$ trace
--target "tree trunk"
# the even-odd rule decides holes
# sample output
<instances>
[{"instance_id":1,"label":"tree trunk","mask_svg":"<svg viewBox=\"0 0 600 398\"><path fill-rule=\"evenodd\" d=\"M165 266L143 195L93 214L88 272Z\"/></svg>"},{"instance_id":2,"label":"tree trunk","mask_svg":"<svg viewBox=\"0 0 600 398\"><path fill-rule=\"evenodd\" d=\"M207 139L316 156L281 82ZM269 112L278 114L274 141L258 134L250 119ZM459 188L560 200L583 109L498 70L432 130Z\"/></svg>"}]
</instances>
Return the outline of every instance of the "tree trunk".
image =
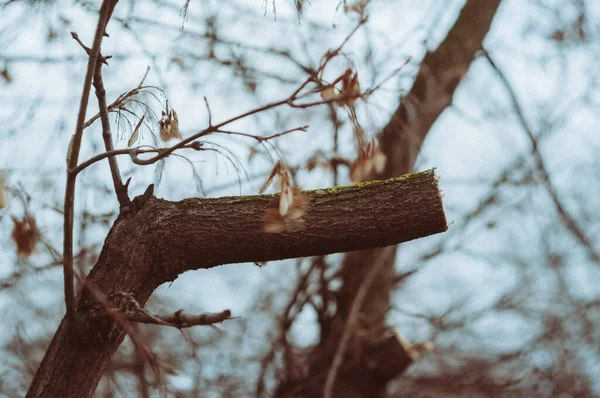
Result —
<instances>
[{"instance_id":1,"label":"tree trunk","mask_svg":"<svg viewBox=\"0 0 600 398\"><path fill-rule=\"evenodd\" d=\"M264 217L269 209L277 208L277 195L229 197L214 199L189 199L173 202L152 198L138 211L125 212L118 217L108 235L98 261L88 276L88 283L106 296L119 292L132 293L142 306L157 286L172 280L185 271L202 268L206 269L229 263L268 261L390 245L444 231L447 227L435 173L431 170L383 181L305 192L310 201L305 216L285 224L286 230L281 233L264 232ZM126 335L104 312L86 285L77 300L78 336L68 336L66 319L61 322L30 387L27 397L91 397L108 362Z\"/></svg>"}]
</instances>

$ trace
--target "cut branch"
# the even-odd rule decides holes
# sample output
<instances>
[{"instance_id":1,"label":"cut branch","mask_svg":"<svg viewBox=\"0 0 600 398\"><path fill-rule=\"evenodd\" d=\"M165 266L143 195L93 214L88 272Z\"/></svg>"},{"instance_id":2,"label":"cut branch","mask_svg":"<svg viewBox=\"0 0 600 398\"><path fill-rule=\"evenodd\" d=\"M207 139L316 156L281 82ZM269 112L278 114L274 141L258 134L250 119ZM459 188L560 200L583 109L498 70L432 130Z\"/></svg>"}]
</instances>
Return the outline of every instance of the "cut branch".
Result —
<instances>
[{"instance_id":1,"label":"cut branch","mask_svg":"<svg viewBox=\"0 0 600 398\"><path fill-rule=\"evenodd\" d=\"M121 214L111 229L99 259L86 280L106 296L119 292L130 293L142 307L152 292L161 284L172 280L185 271L231 263L267 261L386 246L445 231L447 226L436 176L433 169L392 179L330 189L304 192L310 199L307 212L302 218L291 223L283 233L265 233L263 217L266 211L278 201L276 195L267 195L210 199L187 199L180 202L171 202L154 198L149 200L140 211ZM85 284L78 300L78 340L69 339L64 319L49 347L30 388L28 397L90 397L111 357L124 338L124 332L109 315L98 317L98 302Z\"/></svg>"},{"instance_id":2,"label":"cut branch","mask_svg":"<svg viewBox=\"0 0 600 398\"><path fill-rule=\"evenodd\" d=\"M429 170L392 179L330 189L305 192L310 202L304 217L286 225L287 230L280 234L265 232L263 217L269 208L277 206L278 195L267 195L210 199L187 199L176 204L159 200L152 200L144 210L153 213L146 222L169 258L164 260L179 267L167 271L175 274L166 277L166 281L189 269L208 268L223 264L245 262L259 262L326 254L366 248L382 247L445 231L447 227L434 170ZM178 262L172 261L173 257L180 257Z\"/></svg>"}]
</instances>

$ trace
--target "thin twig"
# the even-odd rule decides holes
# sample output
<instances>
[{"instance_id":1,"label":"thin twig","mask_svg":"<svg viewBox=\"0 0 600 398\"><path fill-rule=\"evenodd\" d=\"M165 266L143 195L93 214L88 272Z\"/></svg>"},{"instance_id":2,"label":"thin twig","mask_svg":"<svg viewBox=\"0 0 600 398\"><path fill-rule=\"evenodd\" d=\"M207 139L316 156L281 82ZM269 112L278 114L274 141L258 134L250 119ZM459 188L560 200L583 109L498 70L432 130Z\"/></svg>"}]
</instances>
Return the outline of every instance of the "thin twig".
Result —
<instances>
[{"instance_id":1,"label":"thin twig","mask_svg":"<svg viewBox=\"0 0 600 398\"><path fill-rule=\"evenodd\" d=\"M145 148L142 146L140 147L118 149L101 153L81 163L76 167L69 171L71 174L76 175L88 167L104 159L120 155L128 155L132 157L132 159L136 159L138 155L148 153L160 153L168 150L164 148L157 148L149 147ZM203 144L202 142L192 142L192 143L184 146L180 149L206 150L202 148Z\"/></svg>"},{"instance_id":2,"label":"thin twig","mask_svg":"<svg viewBox=\"0 0 600 398\"><path fill-rule=\"evenodd\" d=\"M137 87L138 89L142 87L151 69L150 66L147 66L147 68L140 82Z\"/></svg>"},{"instance_id":3,"label":"thin twig","mask_svg":"<svg viewBox=\"0 0 600 398\"><path fill-rule=\"evenodd\" d=\"M204 98L203 96L204 100L207 110L208 116L208 125L209 127L212 126L212 116L209 104L207 99L205 95Z\"/></svg>"},{"instance_id":4,"label":"thin twig","mask_svg":"<svg viewBox=\"0 0 600 398\"><path fill-rule=\"evenodd\" d=\"M239 132L232 131L219 129L214 133L219 133L231 135L235 135L254 139L260 143L266 141L288 134L292 132L301 131L306 131L310 127L307 125L303 126L294 128L281 132L268 136L260 136L247 133Z\"/></svg>"},{"instance_id":5,"label":"thin twig","mask_svg":"<svg viewBox=\"0 0 600 398\"><path fill-rule=\"evenodd\" d=\"M126 100L136 95L141 91L145 89L150 88L159 89L153 86L145 86L141 85L129 91L118 96L111 104L107 106L108 111L110 112L115 109L121 107ZM97 113L84 123L84 129L88 128L95 121L100 118L100 113Z\"/></svg>"},{"instance_id":6,"label":"thin twig","mask_svg":"<svg viewBox=\"0 0 600 398\"><path fill-rule=\"evenodd\" d=\"M298 105L293 102L300 98L299 94L308 84L314 81L318 81L318 76L324 69L331 59L338 55L342 48L360 27L368 21L364 17L347 36L338 47L333 50L328 51L324 57L318 70L304 81L290 96L285 99L267 104L231 118L213 126L210 125L205 129L183 140L154 157L144 160L134 157L133 162L139 165L147 165L152 164L171 154L176 150L188 144L197 139L214 132L227 125L244 118L264 111L284 105L300 108L306 108L326 104L335 100L320 101ZM343 97L334 99L338 100Z\"/></svg>"},{"instance_id":7,"label":"thin twig","mask_svg":"<svg viewBox=\"0 0 600 398\"><path fill-rule=\"evenodd\" d=\"M100 10L100 14L92 47L90 51L86 76L84 82L75 131L70 143L67 156L67 171L77 166L82 138L83 130L93 76L97 65L105 27L114 8L115 0L103 0ZM73 266L73 227L76 175L67 172L64 206L63 268L64 272L64 288L67 319L71 336L75 337L76 333L75 294Z\"/></svg>"},{"instance_id":8,"label":"thin twig","mask_svg":"<svg viewBox=\"0 0 600 398\"><path fill-rule=\"evenodd\" d=\"M102 135L106 151L108 152L114 150L110 123L106 98L106 91L104 87L102 73L102 64L98 63L94 75L93 84L96 90L96 94L98 102L100 116L102 127ZM119 169L117 158L111 155L108 160L115 191L119 204L122 209L129 206L131 202L127 192L127 188L123 183Z\"/></svg>"},{"instance_id":9,"label":"thin twig","mask_svg":"<svg viewBox=\"0 0 600 398\"><path fill-rule=\"evenodd\" d=\"M170 314L152 314L145 310L140 311L128 311L122 314L127 321L149 324L154 324L173 327L180 329L196 326L206 326L232 319L230 310L225 310L218 313L190 314L180 310Z\"/></svg>"}]
</instances>

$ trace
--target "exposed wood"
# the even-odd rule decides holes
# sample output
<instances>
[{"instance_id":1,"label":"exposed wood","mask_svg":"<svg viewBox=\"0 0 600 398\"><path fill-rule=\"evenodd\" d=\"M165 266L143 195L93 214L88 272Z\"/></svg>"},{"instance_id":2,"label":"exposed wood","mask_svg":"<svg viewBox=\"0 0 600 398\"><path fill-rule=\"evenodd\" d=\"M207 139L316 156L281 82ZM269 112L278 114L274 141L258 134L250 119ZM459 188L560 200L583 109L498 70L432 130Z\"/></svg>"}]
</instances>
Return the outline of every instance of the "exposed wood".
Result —
<instances>
[{"instance_id":1,"label":"exposed wood","mask_svg":"<svg viewBox=\"0 0 600 398\"><path fill-rule=\"evenodd\" d=\"M214 199L187 199L176 203L151 197L138 212L125 212L116 220L107 237L99 259L87 278L106 295L116 292L132 293L142 306L160 284L173 280L180 274L189 270L214 267L222 264L265 261L325 254L350 250L386 246L445 231L447 226L436 176L432 170L392 179L324 190L305 192L310 199L307 212L301 219L289 224L286 233L265 233L263 217L268 208L276 205L277 197L273 195L230 197ZM69 339L64 319L49 347L30 388L27 397L90 397L111 357L124 338L124 333L107 316L98 316L96 301L85 288L77 300L78 339Z\"/></svg>"}]
</instances>

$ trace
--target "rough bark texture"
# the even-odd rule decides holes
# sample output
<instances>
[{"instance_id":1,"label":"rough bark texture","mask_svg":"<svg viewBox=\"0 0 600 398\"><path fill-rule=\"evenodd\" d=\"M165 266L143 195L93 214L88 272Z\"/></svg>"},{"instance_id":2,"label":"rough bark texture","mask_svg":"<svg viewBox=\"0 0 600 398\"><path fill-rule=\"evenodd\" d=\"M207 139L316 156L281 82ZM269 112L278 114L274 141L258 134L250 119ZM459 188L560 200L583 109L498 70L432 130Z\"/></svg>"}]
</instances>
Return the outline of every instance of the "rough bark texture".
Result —
<instances>
[{"instance_id":1,"label":"rough bark texture","mask_svg":"<svg viewBox=\"0 0 600 398\"><path fill-rule=\"evenodd\" d=\"M388 178L411 172L421 146L431 127L446 108L451 105L455 90L481 47L501 0L468 0L446 38L435 51L427 53L423 60L411 91L405 96L380 135L381 146L388 160L385 171L377 178ZM381 350L385 350L390 331L386 323L386 314L391 305L390 299L395 279L395 250L391 250L387 256L383 256L385 265L373 284L361 312L361 328L369 330L369 343L362 347L351 347L355 352L348 353L348 357L365 359L346 367L338 377L333 396L348 397L376 397L383 394L389 377L383 379L371 369L369 357L381 358ZM314 362L306 364L310 370L307 377L299 380L289 380L279 385L278 396L290 396L290 392L302 397L323 396L323 373L330 365L344 328L334 326L345 324L349 310L359 289L376 258L382 258L380 248L347 253L342 264L343 285L337 297L337 318L333 320L333 326L322 332L320 343L309 358L317 358ZM404 368L396 366L399 375L410 363L407 359Z\"/></svg>"},{"instance_id":2,"label":"rough bark texture","mask_svg":"<svg viewBox=\"0 0 600 398\"><path fill-rule=\"evenodd\" d=\"M431 170L397 178L352 186L307 192L310 202L307 212L301 219L290 224L284 233L264 233L263 216L268 209L277 205L277 196L271 195L209 199L188 199L175 203L152 197L139 211L123 213L115 222L108 235L97 263L88 276L88 280L105 295L117 292L133 293L142 306L160 284L173 280L180 274L189 270L214 267L223 264L253 261L266 261L347 251L352 249L385 246L445 231L447 227L435 173ZM64 318L38 370L27 397L90 397L111 357L126 335L110 318L97 314L98 306L92 294L84 287L77 302L79 336L69 338Z\"/></svg>"}]
</instances>

